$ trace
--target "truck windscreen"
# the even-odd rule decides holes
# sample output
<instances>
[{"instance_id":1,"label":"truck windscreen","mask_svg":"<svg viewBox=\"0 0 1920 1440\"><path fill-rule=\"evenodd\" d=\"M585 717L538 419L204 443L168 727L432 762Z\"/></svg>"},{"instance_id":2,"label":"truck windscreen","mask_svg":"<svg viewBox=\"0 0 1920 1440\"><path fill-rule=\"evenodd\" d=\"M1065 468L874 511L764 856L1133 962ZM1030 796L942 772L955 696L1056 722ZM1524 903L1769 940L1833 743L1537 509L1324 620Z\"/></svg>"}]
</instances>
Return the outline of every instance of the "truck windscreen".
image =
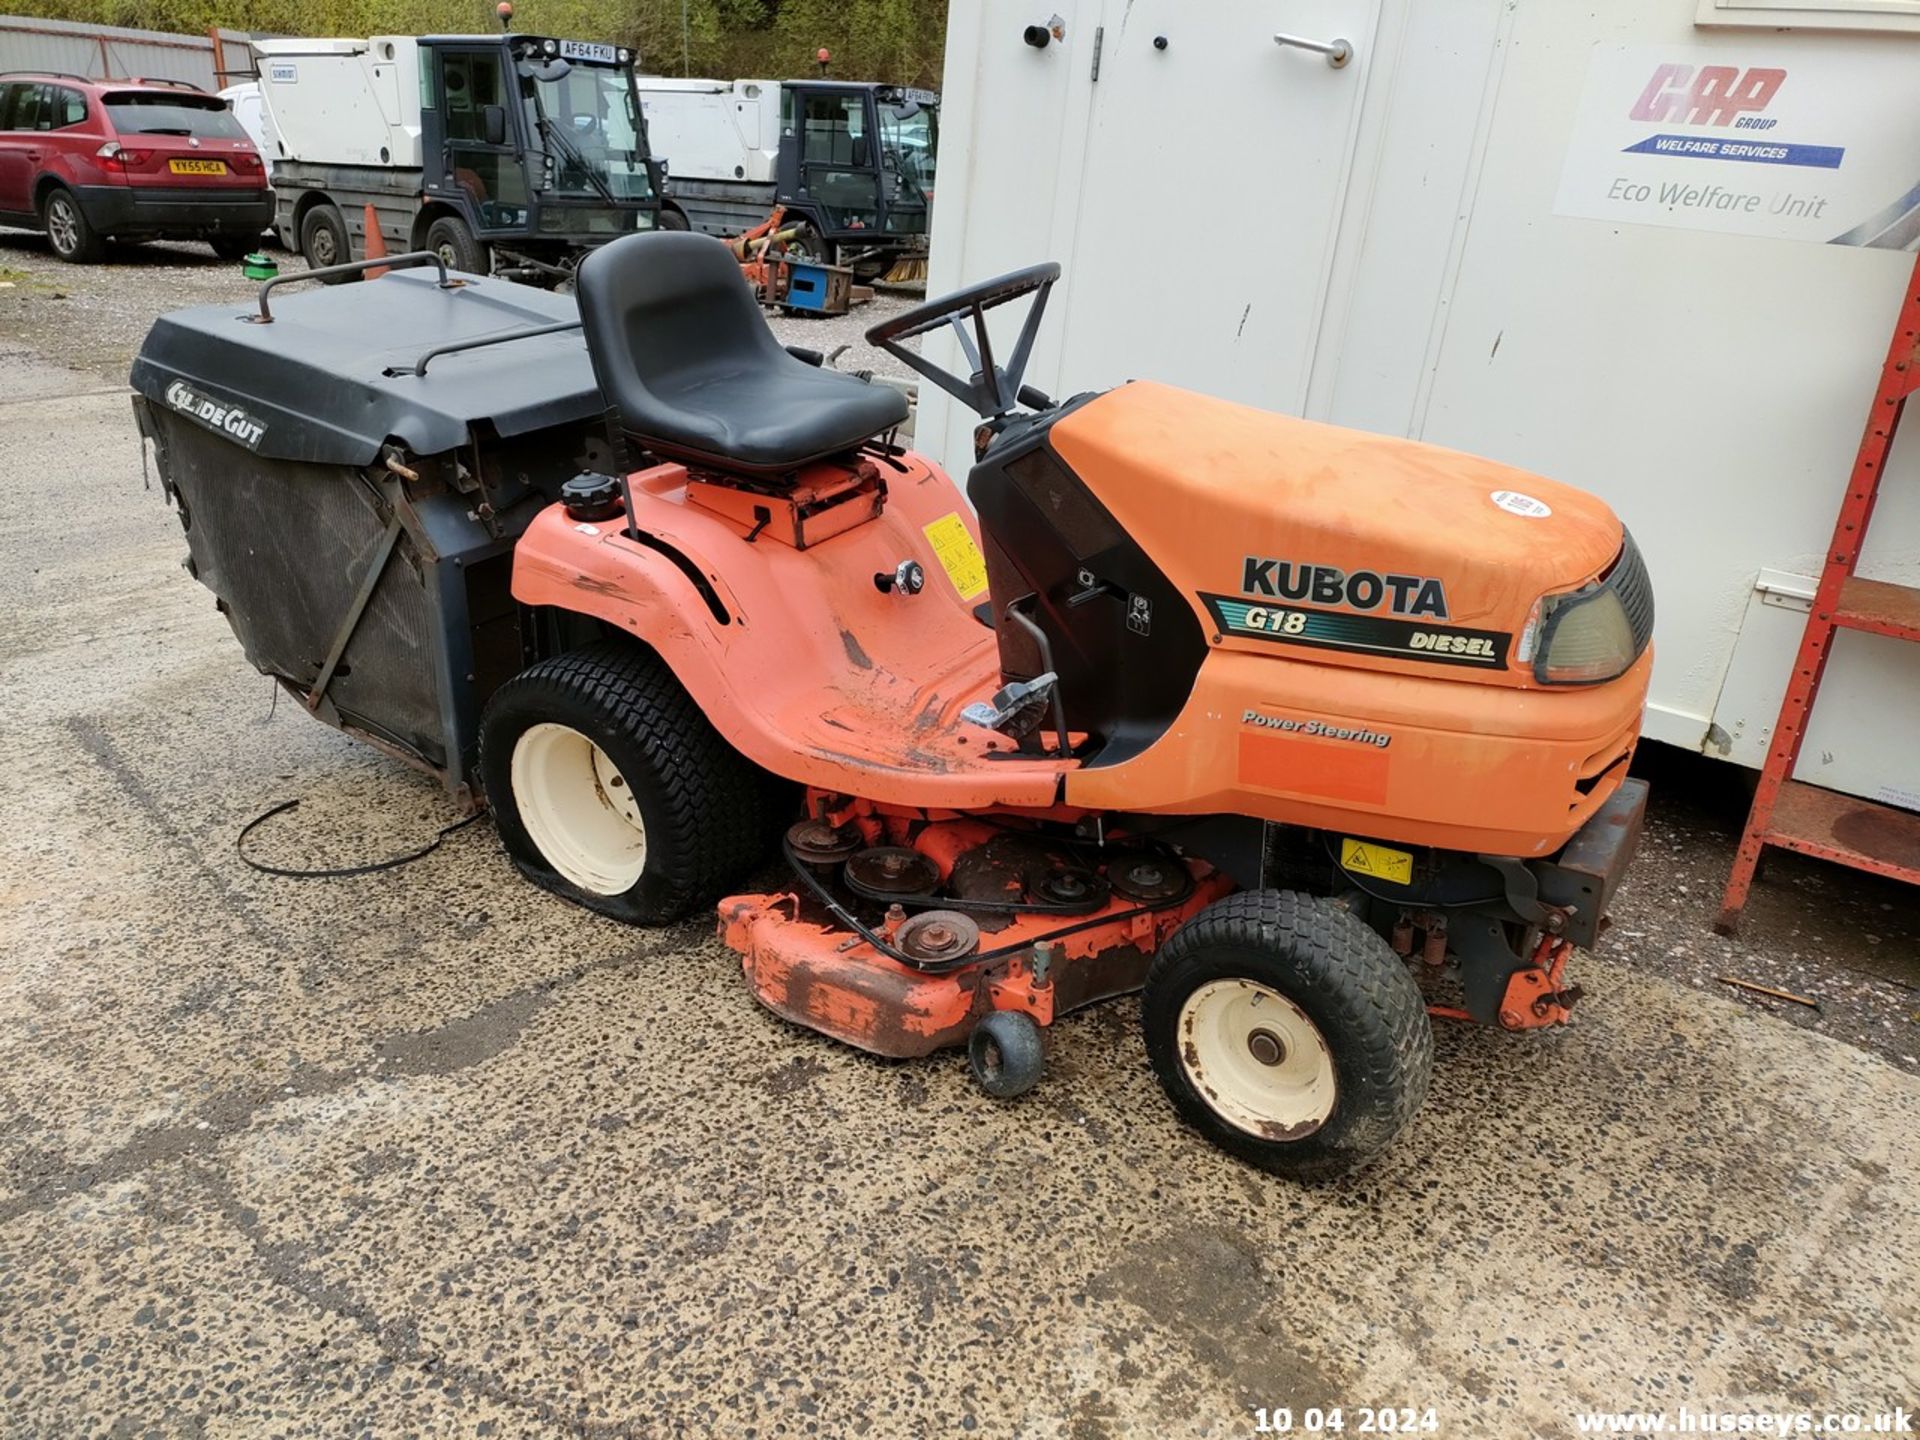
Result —
<instances>
[{"instance_id":1,"label":"truck windscreen","mask_svg":"<svg viewBox=\"0 0 1920 1440\"><path fill-rule=\"evenodd\" d=\"M903 179L930 196L935 187L937 136L937 106L909 101L901 104L881 103L878 108L883 141L894 168Z\"/></svg>"},{"instance_id":2,"label":"truck windscreen","mask_svg":"<svg viewBox=\"0 0 1920 1440\"><path fill-rule=\"evenodd\" d=\"M628 69L618 67L576 63L553 79L524 74L521 84L529 130L546 155L548 192L625 201L648 201L653 193Z\"/></svg>"}]
</instances>

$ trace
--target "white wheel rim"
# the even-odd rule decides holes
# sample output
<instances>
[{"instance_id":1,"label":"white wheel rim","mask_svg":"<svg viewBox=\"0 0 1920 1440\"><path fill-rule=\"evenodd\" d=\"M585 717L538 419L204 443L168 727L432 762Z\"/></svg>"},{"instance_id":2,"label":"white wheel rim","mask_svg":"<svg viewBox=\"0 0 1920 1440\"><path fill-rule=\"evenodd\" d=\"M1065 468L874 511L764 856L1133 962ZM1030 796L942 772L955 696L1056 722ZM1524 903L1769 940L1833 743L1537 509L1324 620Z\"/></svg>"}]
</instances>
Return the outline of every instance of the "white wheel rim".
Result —
<instances>
[{"instance_id":1,"label":"white wheel rim","mask_svg":"<svg viewBox=\"0 0 1920 1440\"><path fill-rule=\"evenodd\" d=\"M509 772L514 801L522 824L546 861L566 880L585 891L606 895L624 894L639 880L647 861L646 829L630 786L606 753L581 732L559 723L540 723L529 728L515 743Z\"/></svg>"},{"instance_id":2,"label":"white wheel rim","mask_svg":"<svg viewBox=\"0 0 1920 1440\"><path fill-rule=\"evenodd\" d=\"M1279 991L1243 978L1212 980L1190 993L1180 1011L1177 1027L1179 1060L1188 1079L1210 1107L1233 1126L1263 1140L1295 1141L1318 1130L1332 1114L1338 1090L1333 1055L1320 1031L1302 1009Z\"/></svg>"}]
</instances>

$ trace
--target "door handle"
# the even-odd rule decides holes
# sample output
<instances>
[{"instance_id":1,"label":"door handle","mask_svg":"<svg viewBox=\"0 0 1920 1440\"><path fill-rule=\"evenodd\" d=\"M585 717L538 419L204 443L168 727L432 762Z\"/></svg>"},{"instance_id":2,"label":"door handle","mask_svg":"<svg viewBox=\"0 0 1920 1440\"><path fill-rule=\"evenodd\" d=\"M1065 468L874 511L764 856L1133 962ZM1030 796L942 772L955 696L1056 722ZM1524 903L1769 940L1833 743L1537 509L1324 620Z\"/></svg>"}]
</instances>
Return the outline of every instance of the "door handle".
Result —
<instances>
[{"instance_id":1,"label":"door handle","mask_svg":"<svg viewBox=\"0 0 1920 1440\"><path fill-rule=\"evenodd\" d=\"M1354 54L1352 44L1343 37L1324 42L1300 36L1276 33L1273 38L1278 46L1302 49L1323 55L1331 68L1343 68L1348 64Z\"/></svg>"}]
</instances>

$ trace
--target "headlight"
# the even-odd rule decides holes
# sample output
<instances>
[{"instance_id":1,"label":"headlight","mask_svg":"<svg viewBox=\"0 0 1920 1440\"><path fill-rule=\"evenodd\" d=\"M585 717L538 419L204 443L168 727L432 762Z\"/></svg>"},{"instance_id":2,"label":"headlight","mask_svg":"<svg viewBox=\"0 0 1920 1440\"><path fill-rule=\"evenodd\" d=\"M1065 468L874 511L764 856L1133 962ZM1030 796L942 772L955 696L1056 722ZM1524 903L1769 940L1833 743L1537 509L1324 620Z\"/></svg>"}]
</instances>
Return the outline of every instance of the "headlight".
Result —
<instances>
[{"instance_id":1,"label":"headlight","mask_svg":"<svg viewBox=\"0 0 1920 1440\"><path fill-rule=\"evenodd\" d=\"M542 47L544 53L549 57L557 56L559 48L556 41L550 39L545 41Z\"/></svg>"},{"instance_id":2,"label":"headlight","mask_svg":"<svg viewBox=\"0 0 1920 1440\"><path fill-rule=\"evenodd\" d=\"M1631 667L1650 641L1654 618L1653 596L1641 556L1630 534L1625 535L1621 553L1599 581L1580 590L1543 597L1519 647L1519 658L1534 656L1535 677L1542 684L1591 684L1613 679Z\"/></svg>"}]
</instances>

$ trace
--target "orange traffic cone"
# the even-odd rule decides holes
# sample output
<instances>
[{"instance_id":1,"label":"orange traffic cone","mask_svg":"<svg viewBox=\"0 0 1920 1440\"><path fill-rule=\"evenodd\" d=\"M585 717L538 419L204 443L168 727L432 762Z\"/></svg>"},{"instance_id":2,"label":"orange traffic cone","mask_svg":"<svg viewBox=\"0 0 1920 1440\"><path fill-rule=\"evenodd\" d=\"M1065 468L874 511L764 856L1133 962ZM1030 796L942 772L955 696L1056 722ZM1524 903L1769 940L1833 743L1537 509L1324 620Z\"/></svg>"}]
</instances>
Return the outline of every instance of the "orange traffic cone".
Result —
<instances>
[{"instance_id":1,"label":"orange traffic cone","mask_svg":"<svg viewBox=\"0 0 1920 1440\"><path fill-rule=\"evenodd\" d=\"M389 253L380 229L375 207L371 202L365 205L364 220L364 258L369 260L386 258ZM378 278L388 273L388 267L373 267L364 273L368 279Z\"/></svg>"}]
</instances>

